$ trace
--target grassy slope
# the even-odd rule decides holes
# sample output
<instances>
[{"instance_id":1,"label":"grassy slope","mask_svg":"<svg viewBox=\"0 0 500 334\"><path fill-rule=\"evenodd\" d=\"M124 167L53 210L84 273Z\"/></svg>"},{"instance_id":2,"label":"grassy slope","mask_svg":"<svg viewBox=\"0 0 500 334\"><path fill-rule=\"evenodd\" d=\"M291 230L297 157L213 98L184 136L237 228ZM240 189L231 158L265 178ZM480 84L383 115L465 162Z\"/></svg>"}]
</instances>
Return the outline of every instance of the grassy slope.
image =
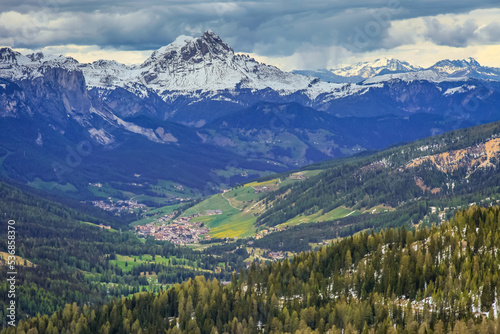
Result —
<instances>
[{"instance_id":1,"label":"grassy slope","mask_svg":"<svg viewBox=\"0 0 500 334\"><path fill-rule=\"evenodd\" d=\"M247 237L255 235L257 230L255 226L256 216L265 210L265 206L259 199L264 195L255 192L254 187L267 187L274 189L287 185L291 183L300 182L300 180L287 178L284 180L274 179L261 182L252 182L240 187L229 190L222 194L217 194L210 197L204 201L186 210L181 216L187 216L199 213L204 213L208 210L222 210L223 214L210 216L204 215L194 218L193 221L205 223L210 229L210 235L215 238L234 237ZM321 170L311 170L300 172L307 177L315 176L321 172ZM339 218L351 212L352 210L345 212L341 210L335 217L339 216Z\"/></svg>"},{"instance_id":2,"label":"grassy slope","mask_svg":"<svg viewBox=\"0 0 500 334\"><path fill-rule=\"evenodd\" d=\"M187 216L198 213L204 213L208 210L222 210L222 214L209 216L205 215L194 218L193 221L205 223L210 229L210 235L217 238L228 237L243 237L250 236L255 233L255 229L253 225L256 219L251 213L244 211L245 204L250 200L251 193L242 193L241 188L231 190L223 194L217 194L212 196L206 200L185 211L182 216ZM239 192L242 195L241 198L233 196ZM251 192L254 190L250 188Z\"/></svg>"},{"instance_id":3,"label":"grassy slope","mask_svg":"<svg viewBox=\"0 0 500 334\"><path fill-rule=\"evenodd\" d=\"M32 187L40 190L49 191L72 192L76 192L78 191L76 187L72 184L71 183L67 183L63 185L60 184L55 182L46 182L37 177L34 181L28 183L28 185Z\"/></svg>"},{"instance_id":4,"label":"grassy slope","mask_svg":"<svg viewBox=\"0 0 500 334\"><path fill-rule=\"evenodd\" d=\"M139 265L143 263L150 263L163 264L174 267L182 267L188 269L203 270L201 271L212 272L210 271L201 269L188 265L188 260L180 259L174 256L170 256L169 259L156 254L154 261L150 254L146 254L139 256L127 256L116 254L116 260L110 260L110 263L117 265L124 271L127 272L131 271L134 267ZM171 262L175 259L176 263L175 265Z\"/></svg>"},{"instance_id":5,"label":"grassy slope","mask_svg":"<svg viewBox=\"0 0 500 334\"><path fill-rule=\"evenodd\" d=\"M363 214L358 210L353 210L343 207L338 207L333 210L323 214L321 210L317 213L308 216L300 215L293 218L284 223L283 225L288 226L292 226L303 223L307 223L325 221L338 219L343 218L347 216Z\"/></svg>"},{"instance_id":6,"label":"grassy slope","mask_svg":"<svg viewBox=\"0 0 500 334\"><path fill-rule=\"evenodd\" d=\"M237 188L233 188L223 193L213 195L183 212L180 217L186 217L192 215L201 213L201 216L193 218L192 221L197 222L201 222L210 228L210 236L213 238L235 238L250 237L255 235L257 231L255 224L257 216L265 211L265 204L260 200L266 193L255 193L255 187L267 187L273 190L295 183L303 181L287 177L282 179L277 178L260 182L254 181ZM308 216L300 215L289 220L282 225L287 226L293 226L304 223L311 223L339 219L348 216L353 216L367 213L371 213L374 208L376 212L383 211L383 207L372 208L368 211L362 210L355 210L344 207L338 207L328 212L319 212ZM165 214L173 212L179 205L173 206L166 206L150 212L151 213ZM305 170L295 174L301 174L308 178L318 175L322 170L318 169L316 170ZM135 222L131 225L145 224L154 221L157 217L151 216ZM205 215L207 210L221 210L223 214L215 215Z\"/></svg>"}]
</instances>

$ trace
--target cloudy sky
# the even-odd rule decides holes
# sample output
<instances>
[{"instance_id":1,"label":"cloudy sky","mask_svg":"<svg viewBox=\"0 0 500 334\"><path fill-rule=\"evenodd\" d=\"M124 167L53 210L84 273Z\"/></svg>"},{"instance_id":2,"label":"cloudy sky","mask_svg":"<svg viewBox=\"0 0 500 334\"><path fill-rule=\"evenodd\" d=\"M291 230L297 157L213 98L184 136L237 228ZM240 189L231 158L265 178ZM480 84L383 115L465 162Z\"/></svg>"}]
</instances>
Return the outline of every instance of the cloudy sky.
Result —
<instances>
[{"instance_id":1,"label":"cloudy sky","mask_svg":"<svg viewBox=\"0 0 500 334\"><path fill-rule=\"evenodd\" d=\"M326 68L384 57L400 58L416 65L429 66L438 60L446 58L455 59L473 57L485 65L500 67L500 5L498 0L281 0L262 1L140 0L3 0L0 9L0 45L12 47L24 53L39 50L50 53L70 55L82 62L104 59L115 59L128 64L141 62L154 50L173 41L179 35L199 36L207 29L213 30L237 52L250 54L259 60L278 66L286 70Z\"/></svg>"}]
</instances>

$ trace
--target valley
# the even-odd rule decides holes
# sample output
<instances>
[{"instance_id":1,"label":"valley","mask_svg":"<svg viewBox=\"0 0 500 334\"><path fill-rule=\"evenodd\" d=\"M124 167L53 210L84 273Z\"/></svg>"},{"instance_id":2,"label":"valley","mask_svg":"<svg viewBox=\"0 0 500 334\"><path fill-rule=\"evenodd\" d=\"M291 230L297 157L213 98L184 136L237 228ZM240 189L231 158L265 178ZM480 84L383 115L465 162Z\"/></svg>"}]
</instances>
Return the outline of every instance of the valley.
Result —
<instances>
[{"instance_id":1,"label":"valley","mask_svg":"<svg viewBox=\"0 0 500 334\"><path fill-rule=\"evenodd\" d=\"M0 47L0 216L17 221L14 259L16 272L17 327L8 326L8 253L1 251L0 333L217 333L444 334L499 332L499 297L500 141L500 68L481 65L476 59L440 60L425 68L392 58L322 69L286 71L238 52L210 29L197 37L181 36L149 53L138 64L123 64L110 59L83 63L73 58L39 52L23 54L9 47ZM4 251L11 245L4 230L0 243Z\"/></svg>"},{"instance_id":2,"label":"valley","mask_svg":"<svg viewBox=\"0 0 500 334\"><path fill-rule=\"evenodd\" d=\"M479 199L495 204L497 182L496 170L500 151L497 136L499 132L498 123L454 132L440 136L432 137L410 144L364 156L341 160L336 160L305 168L300 171L281 174L275 178L269 177L227 189L200 202L177 214L194 223L201 223L207 227L210 238L221 239L231 239L249 237L272 239L271 233L284 232L293 233L291 228L302 224L322 222L325 226L336 220L340 225L337 234L348 228L351 232L364 230L360 226L380 228L381 216L391 217L398 213L408 215L400 222L411 226L433 221L437 223L443 221L434 217L436 206L449 217L459 208L477 204L476 191L481 193ZM470 182L476 182L479 174L482 182L473 186ZM352 219L357 223L346 223L344 227L342 222ZM161 224L170 224L169 220L162 219ZM217 210L217 214L206 214ZM387 218L384 224L392 220Z\"/></svg>"}]
</instances>

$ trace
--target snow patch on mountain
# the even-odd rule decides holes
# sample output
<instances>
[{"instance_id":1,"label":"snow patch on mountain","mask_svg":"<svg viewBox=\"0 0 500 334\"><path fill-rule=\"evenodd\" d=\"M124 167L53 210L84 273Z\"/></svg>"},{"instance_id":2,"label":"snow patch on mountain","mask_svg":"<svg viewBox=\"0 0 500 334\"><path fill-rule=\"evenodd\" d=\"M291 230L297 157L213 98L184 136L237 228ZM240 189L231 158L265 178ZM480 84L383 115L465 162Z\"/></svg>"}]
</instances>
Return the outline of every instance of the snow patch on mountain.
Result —
<instances>
[{"instance_id":1,"label":"snow patch on mountain","mask_svg":"<svg viewBox=\"0 0 500 334\"><path fill-rule=\"evenodd\" d=\"M473 85L463 85L461 86L447 89L443 94L443 95L447 96L452 95L456 93L465 93L469 91L473 90L477 87Z\"/></svg>"},{"instance_id":2,"label":"snow patch on mountain","mask_svg":"<svg viewBox=\"0 0 500 334\"><path fill-rule=\"evenodd\" d=\"M113 114L112 118L116 123L117 124L121 126L130 132L142 135L154 142L162 142L156 135L154 131L151 129L147 129L130 122L125 121Z\"/></svg>"},{"instance_id":3,"label":"snow patch on mountain","mask_svg":"<svg viewBox=\"0 0 500 334\"><path fill-rule=\"evenodd\" d=\"M119 117L111 113L107 114L100 111L92 107L89 111L97 115L110 124L116 127L120 127L130 132L141 135L154 142L163 143L174 143L178 142L178 139L160 127L155 130L149 128L145 128L130 122L125 121ZM88 130L94 140L95 140L103 145L107 145L114 142L114 137L103 129L98 130L94 128L89 128Z\"/></svg>"},{"instance_id":4,"label":"snow patch on mountain","mask_svg":"<svg viewBox=\"0 0 500 334\"><path fill-rule=\"evenodd\" d=\"M43 145L43 138L41 133L39 131L38 134L37 138L35 142L38 146L42 147Z\"/></svg>"},{"instance_id":5,"label":"snow patch on mountain","mask_svg":"<svg viewBox=\"0 0 500 334\"><path fill-rule=\"evenodd\" d=\"M114 138L111 134L107 133L104 129L100 129L98 130L94 128L89 128L88 131L93 139L102 145L108 145L113 143L114 142Z\"/></svg>"},{"instance_id":6,"label":"snow patch on mountain","mask_svg":"<svg viewBox=\"0 0 500 334\"><path fill-rule=\"evenodd\" d=\"M178 142L178 139L170 133L166 132L165 132L164 128L160 127L158 127L155 131L155 132L163 142Z\"/></svg>"},{"instance_id":7,"label":"snow patch on mountain","mask_svg":"<svg viewBox=\"0 0 500 334\"><path fill-rule=\"evenodd\" d=\"M368 84L381 83L393 80L402 80L407 82L420 81L427 81L437 83L448 81L468 81L468 76L456 77L451 77L445 76L435 71L431 70L423 70L423 71L403 73L389 74L381 75L373 77L363 81L363 84Z\"/></svg>"}]
</instances>

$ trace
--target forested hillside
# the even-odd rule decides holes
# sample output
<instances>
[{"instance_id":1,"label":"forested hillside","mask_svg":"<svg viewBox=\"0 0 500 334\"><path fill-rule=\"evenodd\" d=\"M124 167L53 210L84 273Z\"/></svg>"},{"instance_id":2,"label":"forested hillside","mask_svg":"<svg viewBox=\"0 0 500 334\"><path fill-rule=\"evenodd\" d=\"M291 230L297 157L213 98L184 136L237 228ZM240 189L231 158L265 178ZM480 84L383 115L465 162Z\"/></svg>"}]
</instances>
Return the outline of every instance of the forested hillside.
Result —
<instances>
[{"instance_id":1,"label":"forested hillside","mask_svg":"<svg viewBox=\"0 0 500 334\"><path fill-rule=\"evenodd\" d=\"M16 278L18 317L40 314L50 314L68 303L75 302L81 305L90 303L94 305L106 302L117 296L121 296L145 290L156 291L167 288L171 285L199 275L229 279L232 271L242 267L244 254L235 252L216 255L177 246L169 243L156 241L152 239L142 240L131 232L102 228L96 225L110 226L114 224L113 218L99 218L31 193L0 182L0 213L5 222L5 228L1 230L0 246L2 250L7 250L7 220L14 220L16 230L16 267L18 274ZM3 326L6 322L5 314L8 300L7 295L9 287L6 280L6 253L0 252L0 264L3 269L0 276L0 318Z\"/></svg>"},{"instance_id":2,"label":"forested hillside","mask_svg":"<svg viewBox=\"0 0 500 334\"><path fill-rule=\"evenodd\" d=\"M317 252L302 253L291 259L259 267L255 265L233 277L230 285L223 285L218 281L197 277L158 294L141 293L129 298L122 298L102 307L69 305L50 316L43 316L22 321L17 329L9 328L3 333L137 333L337 333L498 333L500 329L498 318L498 298L500 262L500 207L472 207L458 213L452 220L441 225L408 231L404 228L384 230L379 233L361 233L344 239Z\"/></svg>"},{"instance_id":3,"label":"forested hillside","mask_svg":"<svg viewBox=\"0 0 500 334\"><path fill-rule=\"evenodd\" d=\"M500 161L500 146L498 145L500 133L500 122L455 131L439 136L431 137L370 155L322 163L306 167L310 169L324 169L324 172L303 182L287 185L268 195L265 200L268 209L258 217L256 224L274 226L283 223L299 215L307 216L319 212L326 213L342 205L353 209L370 208L379 205L385 205L393 208L406 209L409 203L422 200L445 200L452 201L460 196L473 198L479 193L485 197L496 193L500 183L500 177L497 171ZM417 223L423 216L416 210L411 210L409 223Z\"/></svg>"},{"instance_id":4,"label":"forested hillside","mask_svg":"<svg viewBox=\"0 0 500 334\"><path fill-rule=\"evenodd\" d=\"M184 212L183 217L202 212L200 219L210 227L210 234L218 238L255 236L255 246L263 249L294 252L307 251L319 243L368 229L377 230L421 224L438 223L453 216L455 211L476 204L488 205L500 203L500 173L500 122L459 130L391 148L383 151L366 153L350 158L332 160L308 166L292 172L271 175L230 189L221 194L212 196ZM223 216L202 216L205 209L222 209Z\"/></svg>"}]
</instances>

